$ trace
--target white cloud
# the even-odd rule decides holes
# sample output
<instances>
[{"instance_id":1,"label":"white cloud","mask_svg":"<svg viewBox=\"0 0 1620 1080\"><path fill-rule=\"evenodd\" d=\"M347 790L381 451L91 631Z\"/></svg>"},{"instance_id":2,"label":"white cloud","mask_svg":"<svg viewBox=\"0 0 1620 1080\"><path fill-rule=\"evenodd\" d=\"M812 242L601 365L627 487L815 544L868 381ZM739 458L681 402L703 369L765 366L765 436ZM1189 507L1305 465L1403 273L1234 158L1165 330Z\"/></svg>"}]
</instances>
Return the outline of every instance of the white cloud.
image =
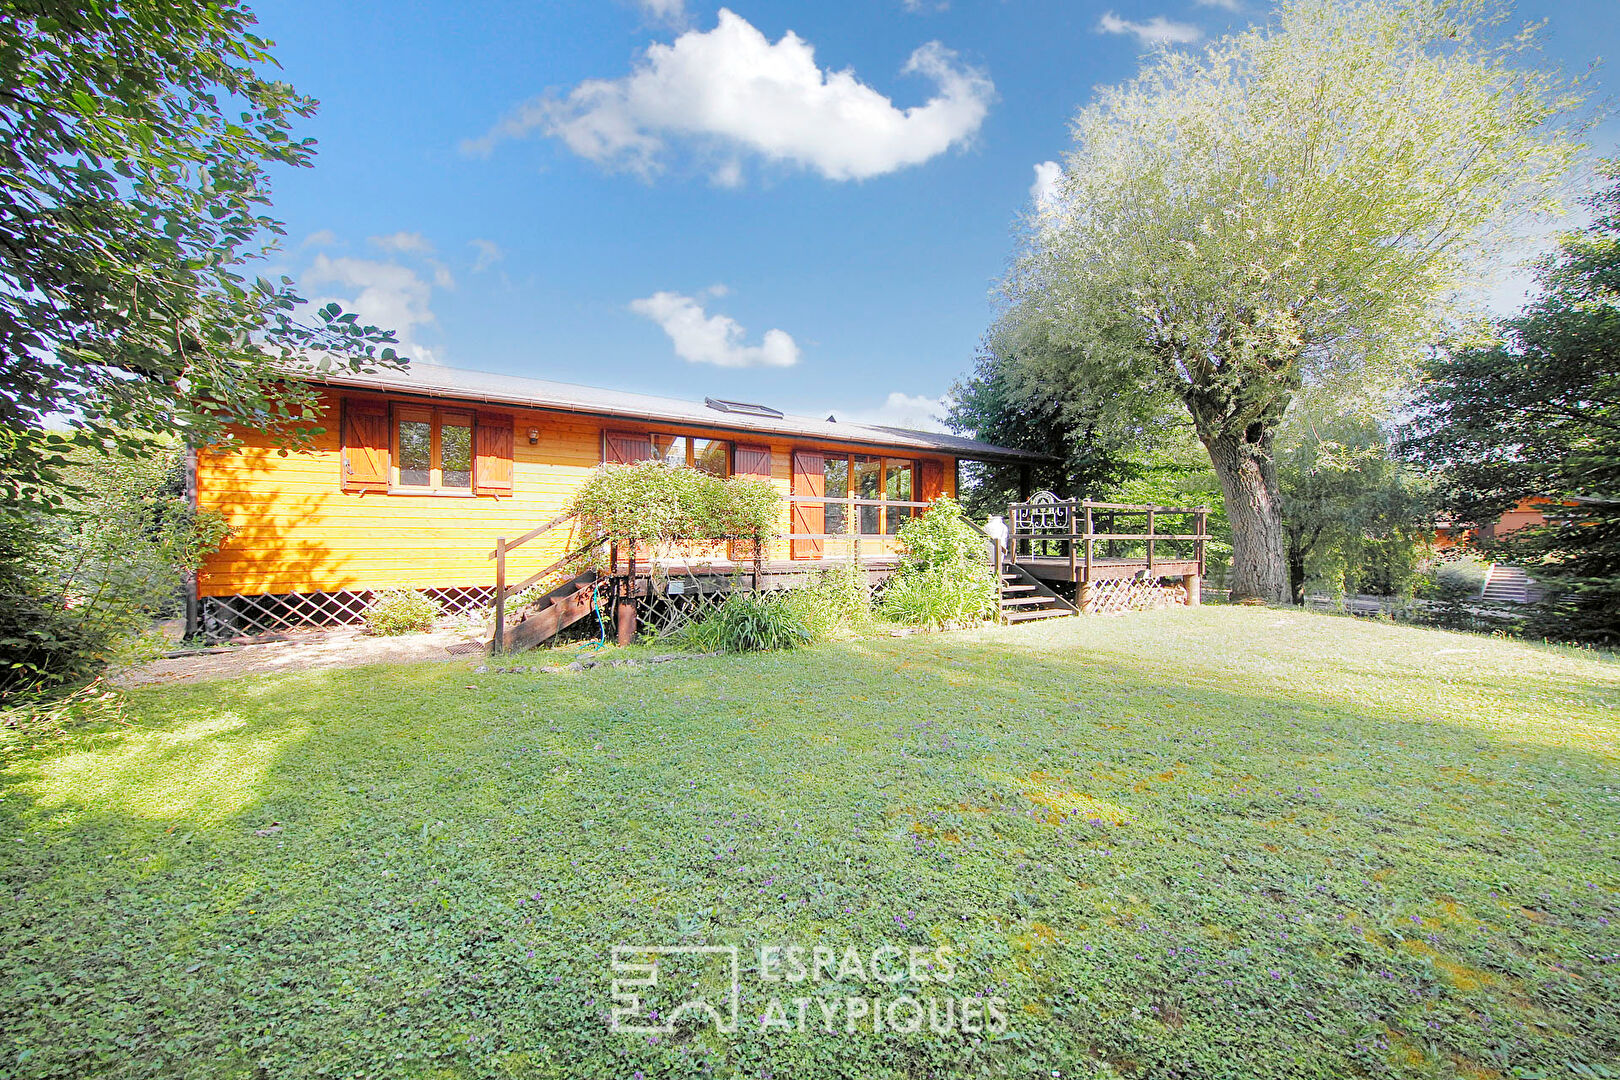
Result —
<instances>
[{"instance_id":1,"label":"white cloud","mask_svg":"<svg viewBox=\"0 0 1620 1080\"><path fill-rule=\"evenodd\" d=\"M1143 46L1153 46L1171 44L1190 44L1202 38L1203 32L1198 26L1172 21L1163 16L1155 16L1145 22L1136 22L1121 18L1109 10L1101 18L1096 28L1097 33L1134 35Z\"/></svg>"},{"instance_id":2,"label":"white cloud","mask_svg":"<svg viewBox=\"0 0 1620 1080\"><path fill-rule=\"evenodd\" d=\"M1051 209L1057 196L1062 177L1062 169L1058 162L1049 160L1034 165L1035 178L1030 189L1030 197L1037 213L1044 213Z\"/></svg>"},{"instance_id":3,"label":"white cloud","mask_svg":"<svg viewBox=\"0 0 1620 1080\"><path fill-rule=\"evenodd\" d=\"M319 252L303 277L311 286L327 286L331 294L311 298L311 305L317 308L335 300L347 311L356 313L362 323L394 331L400 343L397 347L401 353L421 362L434 363L433 351L420 343L418 330L437 321L431 309L432 285L422 279L414 269L394 263L345 257L333 258Z\"/></svg>"},{"instance_id":4,"label":"white cloud","mask_svg":"<svg viewBox=\"0 0 1620 1080\"><path fill-rule=\"evenodd\" d=\"M475 238L469 241L469 246L473 247L477 254L472 268L474 272L480 272L499 262L504 259L504 252L495 242L482 238Z\"/></svg>"},{"instance_id":5,"label":"white cloud","mask_svg":"<svg viewBox=\"0 0 1620 1080\"><path fill-rule=\"evenodd\" d=\"M1242 13L1245 9L1241 0L1194 0L1195 4L1202 7L1212 7L1235 13Z\"/></svg>"},{"instance_id":6,"label":"white cloud","mask_svg":"<svg viewBox=\"0 0 1620 1080\"><path fill-rule=\"evenodd\" d=\"M673 26L683 26L689 20L685 5L685 0L637 0L638 5L649 18Z\"/></svg>"},{"instance_id":7,"label":"white cloud","mask_svg":"<svg viewBox=\"0 0 1620 1080\"><path fill-rule=\"evenodd\" d=\"M418 232L399 231L386 235L369 237L369 243L386 251L397 253L430 255L435 250L431 242Z\"/></svg>"},{"instance_id":8,"label":"white cloud","mask_svg":"<svg viewBox=\"0 0 1620 1080\"><path fill-rule=\"evenodd\" d=\"M797 363L801 351L790 335L779 329L767 330L759 345L745 345L745 329L728 316L707 314L696 298L662 290L649 297L631 301L630 310L657 322L672 341L676 354L687 362L712 364L722 367L787 367Z\"/></svg>"},{"instance_id":9,"label":"white cloud","mask_svg":"<svg viewBox=\"0 0 1620 1080\"><path fill-rule=\"evenodd\" d=\"M300 249L330 247L335 245L338 241L336 234L331 229L323 229L312 233L305 237L299 245Z\"/></svg>"},{"instance_id":10,"label":"white cloud","mask_svg":"<svg viewBox=\"0 0 1620 1080\"><path fill-rule=\"evenodd\" d=\"M813 46L790 31L774 44L742 17L722 8L714 30L685 32L671 44L653 44L625 78L586 80L564 95L547 95L527 102L480 139L465 141L466 152L487 154L499 141L538 132L560 139L576 154L607 167L651 175L660 170L671 143L684 143L704 156L720 159L713 176L722 184L741 181L739 155L751 153L771 162L807 168L833 180L863 179L919 164L969 140L979 130L995 92L990 79L935 41L914 50L902 71L934 80L939 92L922 105L901 109L849 70L823 71L816 63Z\"/></svg>"},{"instance_id":11,"label":"white cloud","mask_svg":"<svg viewBox=\"0 0 1620 1080\"><path fill-rule=\"evenodd\" d=\"M874 409L838 414L841 420L924 431L944 432L948 430L939 418L947 413L950 407L948 399L906 394L897 391L889 393L883 404Z\"/></svg>"},{"instance_id":12,"label":"white cloud","mask_svg":"<svg viewBox=\"0 0 1620 1080\"><path fill-rule=\"evenodd\" d=\"M925 14L945 11L949 9L949 0L901 0L902 6L905 11L915 14Z\"/></svg>"}]
</instances>

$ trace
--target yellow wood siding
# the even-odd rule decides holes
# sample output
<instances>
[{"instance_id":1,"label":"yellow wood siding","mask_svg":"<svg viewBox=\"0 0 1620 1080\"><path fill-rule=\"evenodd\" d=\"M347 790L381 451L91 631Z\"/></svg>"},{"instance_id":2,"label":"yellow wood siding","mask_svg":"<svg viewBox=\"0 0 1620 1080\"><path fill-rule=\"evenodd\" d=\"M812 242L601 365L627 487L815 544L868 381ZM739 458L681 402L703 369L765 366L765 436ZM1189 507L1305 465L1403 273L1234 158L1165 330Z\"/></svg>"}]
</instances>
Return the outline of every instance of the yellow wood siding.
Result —
<instances>
[{"instance_id":1,"label":"yellow wood siding","mask_svg":"<svg viewBox=\"0 0 1620 1080\"><path fill-rule=\"evenodd\" d=\"M282 454L259 432L237 432L244 444L225 451L204 449L197 454L197 496L200 509L218 510L236 530L199 573L199 593L204 596L376 589L389 587L438 588L493 585L494 569L488 556L497 537L515 538L561 513L576 489L600 463L603 429L666 431L771 447L773 481L785 496L790 491L792 450L824 448L826 444L529 409L483 405L479 409L514 414L514 491L508 498L341 492L337 395L329 395L325 433L307 450ZM564 526L514 552L508 562L508 581L518 581L567 552L571 532ZM943 457L946 492L954 494L954 462ZM788 557L786 540L773 545L771 558ZM527 430L539 429L538 444L529 444ZM916 458L914 453L896 450L894 457ZM882 550L892 550L892 541L885 537Z\"/></svg>"}]
</instances>

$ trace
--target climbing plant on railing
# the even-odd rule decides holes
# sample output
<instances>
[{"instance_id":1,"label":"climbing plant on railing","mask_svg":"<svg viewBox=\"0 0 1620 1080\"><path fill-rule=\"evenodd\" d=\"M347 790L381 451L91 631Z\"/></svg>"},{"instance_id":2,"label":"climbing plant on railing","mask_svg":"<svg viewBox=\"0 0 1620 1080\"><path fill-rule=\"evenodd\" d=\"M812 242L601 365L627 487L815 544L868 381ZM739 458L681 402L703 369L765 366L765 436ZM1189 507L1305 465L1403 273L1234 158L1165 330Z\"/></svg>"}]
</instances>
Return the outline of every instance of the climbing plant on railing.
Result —
<instances>
[{"instance_id":1,"label":"climbing plant on railing","mask_svg":"<svg viewBox=\"0 0 1620 1080\"><path fill-rule=\"evenodd\" d=\"M676 543L733 540L761 543L780 534L784 499L768 481L750 477L724 478L689 467L673 467L657 462L602 465L575 494L571 507L580 533L652 550Z\"/></svg>"}]
</instances>

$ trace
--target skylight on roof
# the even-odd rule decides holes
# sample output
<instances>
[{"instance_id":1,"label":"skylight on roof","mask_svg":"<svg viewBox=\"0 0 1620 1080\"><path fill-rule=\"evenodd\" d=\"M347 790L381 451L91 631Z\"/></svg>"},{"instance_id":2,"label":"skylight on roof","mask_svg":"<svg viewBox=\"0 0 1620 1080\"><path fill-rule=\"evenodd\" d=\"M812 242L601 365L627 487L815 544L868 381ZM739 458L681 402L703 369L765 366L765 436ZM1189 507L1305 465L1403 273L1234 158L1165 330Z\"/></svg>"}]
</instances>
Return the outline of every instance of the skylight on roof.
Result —
<instances>
[{"instance_id":1,"label":"skylight on roof","mask_svg":"<svg viewBox=\"0 0 1620 1080\"><path fill-rule=\"evenodd\" d=\"M784 419L784 412L759 404L717 399L706 397L703 402L709 408L722 412L756 416L777 419Z\"/></svg>"}]
</instances>

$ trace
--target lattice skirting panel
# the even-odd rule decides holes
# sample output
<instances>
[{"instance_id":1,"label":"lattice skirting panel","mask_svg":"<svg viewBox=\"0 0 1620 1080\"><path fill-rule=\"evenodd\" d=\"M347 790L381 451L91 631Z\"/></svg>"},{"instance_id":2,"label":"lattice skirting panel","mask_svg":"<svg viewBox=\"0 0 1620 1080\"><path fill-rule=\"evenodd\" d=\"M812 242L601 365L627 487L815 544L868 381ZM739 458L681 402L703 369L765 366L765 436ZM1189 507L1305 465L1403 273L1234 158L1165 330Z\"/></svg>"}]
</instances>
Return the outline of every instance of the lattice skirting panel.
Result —
<instances>
[{"instance_id":1,"label":"lattice skirting panel","mask_svg":"<svg viewBox=\"0 0 1620 1080\"><path fill-rule=\"evenodd\" d=\"M1121 579L1092 582L1082 589L1083 596L1082 611L1087 614L1109 614L1185 605L1187 601L1187 592L1181 581L1157 579L1146 580Z\"/></svg>"},{"instance_id":2,"label":"lattice skirting panel","mask_svg":"<svg viewBox=\"0 0 1620 1080\"><path fill-rule=\"evenodd\" d=\"M201 631L205 639L216 641L277 631L359 623L374 594L368 590L350 591L201 597L199 614ZM493 586L421 589L427 595L439 600L446 615L486 609L493 604Z\"/></svg>"},{"instance_id":3,"label":"lattice skirting panel","mask_svg":"<svg viewBox=\"0 0 1620 1080\"><path fill-rule=\"evenodd\" d=\"M675 632L689 623L700 621L720 606L733 589L732 580L718 577L700 578L696 581L673 579L639 602L638 616L641 632L663 636ZM868 587L873 604L880 600L888 580L886 576L882 581ZM774 590L767 586L765 591L783 591L801 586L808 578L802 578L794 584L778 581ZM750 578L740 577L734 587L739 591L753 592Z\"/></svg>"}]
</instances>

